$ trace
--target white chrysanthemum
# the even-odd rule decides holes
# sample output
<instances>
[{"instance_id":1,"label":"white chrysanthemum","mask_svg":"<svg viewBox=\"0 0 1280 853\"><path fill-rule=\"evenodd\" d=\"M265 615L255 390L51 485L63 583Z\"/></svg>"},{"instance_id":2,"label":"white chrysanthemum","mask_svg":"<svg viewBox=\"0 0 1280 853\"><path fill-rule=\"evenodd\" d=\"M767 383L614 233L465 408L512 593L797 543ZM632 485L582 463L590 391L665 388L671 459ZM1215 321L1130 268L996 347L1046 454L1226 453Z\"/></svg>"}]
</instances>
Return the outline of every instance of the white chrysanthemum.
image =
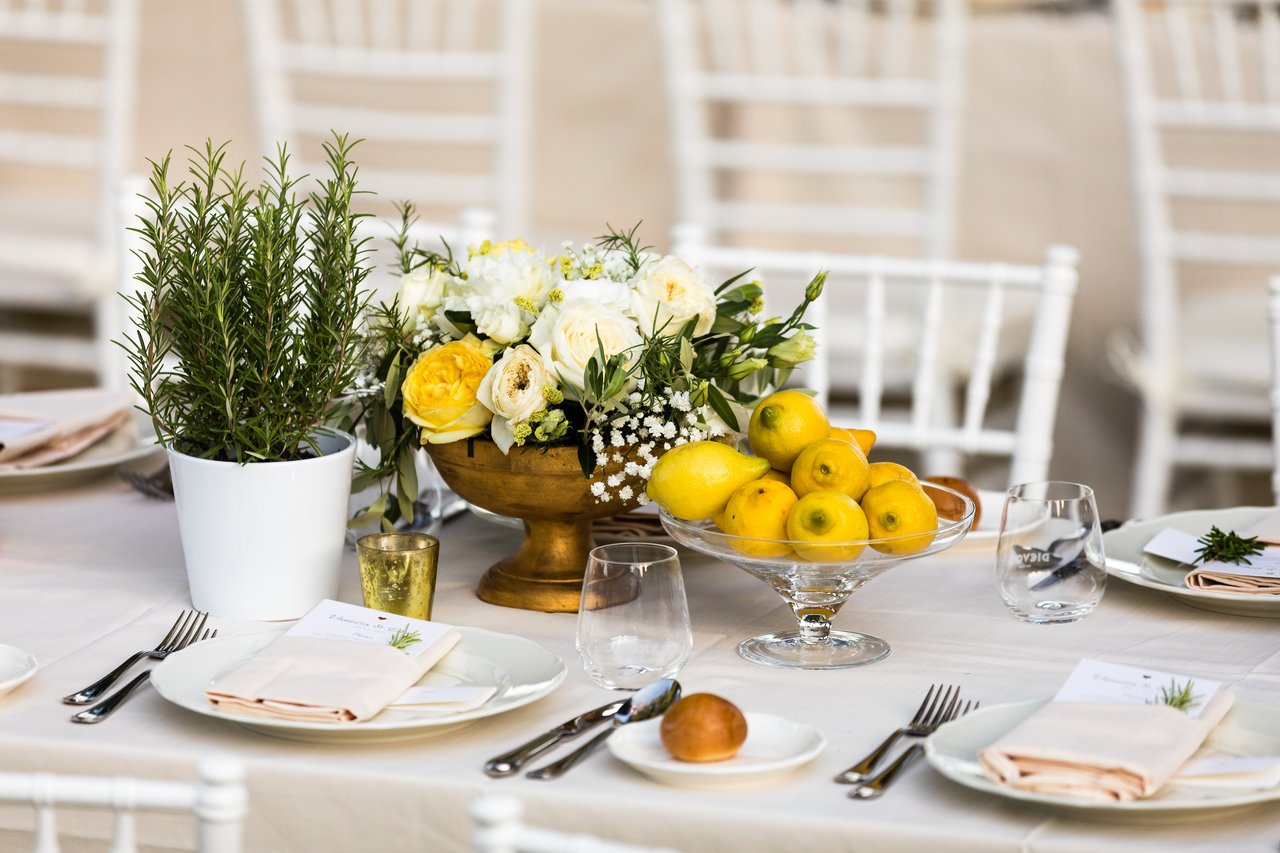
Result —
<instances>
[{"instance_id":1,"label":"white chrysanthemum","mask_svg":"<svg viewBox=\"0 0 1280 853\"><path fill-rule=\"evenodd\" d=\"M445 310L467 312L472 316L478 332L504 346L526 337L535 318L546 305L555 282L545 257L540 253L519 245L509 246L503 244L488 252L471 257L462 268L466 278L454 283L444 301Z\"/></svg>"}]
</instances>

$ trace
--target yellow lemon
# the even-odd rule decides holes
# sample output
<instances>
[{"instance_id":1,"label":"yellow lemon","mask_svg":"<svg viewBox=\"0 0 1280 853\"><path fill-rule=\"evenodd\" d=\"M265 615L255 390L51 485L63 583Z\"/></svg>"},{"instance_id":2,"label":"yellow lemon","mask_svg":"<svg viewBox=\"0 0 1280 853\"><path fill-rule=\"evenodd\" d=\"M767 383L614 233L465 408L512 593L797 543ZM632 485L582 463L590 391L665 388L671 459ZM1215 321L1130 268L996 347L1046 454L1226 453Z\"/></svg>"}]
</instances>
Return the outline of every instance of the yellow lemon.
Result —
<instances>
[{"instance_id":1,"label":"yellow lemon","mask_svg":"<svg viewBox=\"0 0 1280 853\"><path fill-rule=\"evenodd\" d=\"M870 463L870 480L869 487L873 488L894 479L903 480L919 486L919 479L911 470L900 464L886 461Z\"/></svg>"},{"instance_id":2,"label":"yellow lemon","mask_svg":"<svg viewBox=\"0 0 1280 853\"><path fill-rule=\"evenodd\" d=\"M812 397L797 391L781 391L770 395L759 402L753 411L748 424L748 438L753 452L769 460L772 467L784 472L790 471L796 457L804 447L829 435L830 427L825 411Z\"/></svg>"},{"instance_id":3,"label":"yellow lemon","mask_svg":"<svg viewBox=\"0 0 1280 853\"><path fill-rule=\"evenodd\" d=\"M647 496L674 517L684 520L702 520L711 518L723 510L732 492L740 486L763 476L769 469L768 461L759 457L746 455L723 443L712 441L696 441L677 446L664 453L654 465L646 490Z\"/></svg>"},{"instance_id":4,"label":"yellow lemon","mask_svg":"<svg viewBox=\"0 0 1280 853\"><path fill-rule=\"evenodd\" d=\"M829 433L830 438L848 441L858 445L865 455L869 456L872 448L876 441L876 433L871 430L838 427L832 426Z\"/></svg>"},{"instance_id":5,"label":"yellow lemon","mask_svg":"<svg viewBox=\"0 0 1280 853\"><path fill-rule=\"evenodd\" d=\"M832 490L823 490L810 493L800 498L792 509L787 521L787 532L797 556L813 562L846 562L857 558L865 548L865 540L869 538L868 520L857 502L844 493Z\"/></svg>"},{"instance_id":6,"label":"yellow lemon","mask_svg":"<svg viewBox=\"0 0 1280 853\"><path fill-rule=\"evenodd\" d=\"M777 557L790 553L791 548L783 542L763 540L787 540L787 520L792 508L797 503L797 496L788 485L764 477L737 488L731 496L724 512L728 532L744 539L731 539L729 543L734 549L746 555L760 557Z\"/></svg>"},{"instance_id":7,"label":"yellow lemon","mask_svg":"<svg viewBox=\"0 0 1280 853\"><path fill-rule=\"evenodd\" d=\"M831 489L845 493L855 500L859 500L870 486L869 472L870 468L865 456L856 444L837 439L823 439L808 446L797 456L791 472L791 485L797 495L802 497L818 490Z\"/></svg>"},{"instance_id":8,"label":"yellow lemon","mask_svg":"<svg viewBox=\"0 0 1280 853\"><path fill-rule=\"evenodd\" d=\"M764 476L762 479L774 481L790 486L791 478L786 472L779 471L771 468Z\"/></svg>"},{"instance_id":9,"label":"yellow lemon","mask_svg":"<svg viewBox=\"0 0 1280 853\"><path fill-rule=\"evenodd\" d=\"M884 553L899 555L913 554L925 550L933 542L937 526L937 511L933 502L919 485L900 479L891 479L868 490L861 503L866 516L872 538L889 540L884 542L873 542L872 547Z\"/></svg>"}]
</instances>

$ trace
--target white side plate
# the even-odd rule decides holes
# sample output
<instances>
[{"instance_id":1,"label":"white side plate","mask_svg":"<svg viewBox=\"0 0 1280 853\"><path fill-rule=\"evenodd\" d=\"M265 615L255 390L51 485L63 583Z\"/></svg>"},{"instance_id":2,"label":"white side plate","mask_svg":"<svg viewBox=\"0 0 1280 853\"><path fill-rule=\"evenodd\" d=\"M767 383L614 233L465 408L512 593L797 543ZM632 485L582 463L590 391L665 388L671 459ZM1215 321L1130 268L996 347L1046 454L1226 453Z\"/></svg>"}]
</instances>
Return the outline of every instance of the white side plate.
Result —
<instances>
[{"instance_id":1,"label":"white side plate","mask_svg":"<svg viewBox=\"0 0 1280 853\"><path fill-rule=\"evenodd\" d=\"M702 790L737 790L762 787L778 783L797 768L810 761L825 749L826 741L817 729L768 714L747 713L748 736L737 756L724 761L704 763L681 762L673 758L662 743L659 732L660 719L622 726L606 743L614 756L643 774L663 784Z\"/></svg>"},{"instance_id":2,"label":"white side plate","mask_svg":"<svg viewBox=\"0 0 1280 853\"><path fill-rule=\"evenodd\" d=\"M93 445L71 458L46 466L23 469L0 469L0 493L22 492L66 487L106 474L130 463L162 465L164 460L164 450L157 442L149 420L143 416L137 415Z\"/></svg>"},{"instance_id":3,"label":"white side plate","mask_svg":"<svg viewBox=\"0 0 1280 853\"><path fill-rule=\"evenodd\" d=\"M0 695L7 693L34 676L38 669L38 664L34 656L19 648L9 645L0 644Z\"/></svg>"},{"instance_id":4,"label":"white side plate","mask_svg":"<svg viewBox=\"0 0 1280 853\"><path fill-rule=\"evenodd\" d=\"M996 784L983 774L977 759L978 752L1008 732L1048 701L1044 699L982 708L942 727L924 743L927 761L942 775L969 788L1005 798L1043 805L1093 819L1152 823L1166 821L1172 816L1210 815L1214 811L1280 800L1280 787L1252 790L1184 786L1170 783L1150 798L1125 802L1105 803L1084 802L1063 796L1018 790ZM1280 712L1260 706L1237 702L1205 743L1196 757L1223 756L1268 756L1280 754Z\"/></svg>"},{"instance_id":5,"label":"white side plate","mask_svg":"<svg viewBox=\"0 0 1280 853\"><path fill-rule=\"evenodd\" d=\"M524 638L467 627L455 627L461 635L460 643L417 684L433 686L493 686L498 692L481 708L461 712L411 708L388 708L372 719L356 723L329 723L283 720L239 714L212 706L203 691L217 675L259 651L281 632L271 632L205 640L165 659L153 670L151 680L159 694L171 703L200 714L238 724L256 732L284 739L328 743L390 742L429 737L526 705L551 693L567 676L563 660L539 645Z\"/></svg>"},{"instance_id":6,"label":"white side plate","mask_svg":"<svg viewBox=\"0 0 1280 853\"><path fill-rule=\"evenodd\" d=\"M1241 530L1274 511L1273 507L1240 507L1228 509L1188 511L1139 522L1131 522L1103 535L1107 569L1110 576L1130 583L1167 593L1183 603L1200 609L1234 615L1280 618L1280 595L1254 595L1187 588L1183 582L1189 567L1169 560L1145 554L1142 549L1151 538L1165 528L1174 528L1200 537L1215 525L1224 530Z\"/></svg>"}]
</instances>

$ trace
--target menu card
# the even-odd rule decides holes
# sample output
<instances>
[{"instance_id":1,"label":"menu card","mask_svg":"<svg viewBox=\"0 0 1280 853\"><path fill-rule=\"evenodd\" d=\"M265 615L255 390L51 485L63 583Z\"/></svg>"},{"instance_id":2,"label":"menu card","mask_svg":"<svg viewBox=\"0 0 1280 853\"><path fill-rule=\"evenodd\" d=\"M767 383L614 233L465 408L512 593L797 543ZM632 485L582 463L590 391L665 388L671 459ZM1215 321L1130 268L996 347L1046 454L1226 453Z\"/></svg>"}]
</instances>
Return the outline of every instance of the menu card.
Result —
<instances>
[{"instance_id":1,"label":"menu card","mask_svg":"<svg viewBox=\"0 0 1280 853\"><path fill-rule=\"evenodd\" d=\"M1190 683L1192 691L1192 704L1184 710L1192 717L1197 719L1222 687L1219 681L1192 677L1158 670L1085 659L1080 661L1054 697L1055 702L1092 702L1149 705L1165 704L1162 691L1172 691Z\"/></svg>"}]
</instances>

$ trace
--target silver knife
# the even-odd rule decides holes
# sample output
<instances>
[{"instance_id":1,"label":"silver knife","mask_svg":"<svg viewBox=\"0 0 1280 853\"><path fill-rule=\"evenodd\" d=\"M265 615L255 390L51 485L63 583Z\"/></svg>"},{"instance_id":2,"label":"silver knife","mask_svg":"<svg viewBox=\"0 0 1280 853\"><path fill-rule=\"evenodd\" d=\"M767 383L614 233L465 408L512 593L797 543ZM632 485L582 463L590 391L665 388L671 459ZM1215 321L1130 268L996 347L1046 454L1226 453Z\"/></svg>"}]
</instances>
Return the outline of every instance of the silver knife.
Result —
<instances>
[{"instance_id":1,"label":"silver knife","mask_svg":"<svg viewBox=\"0 0 1280 853\"><path fill-rule=\"evenodd\" d=\"M572 738L601 722L611 718L624 704L625 700L617 700L577 716L509 752L489 760L484 766L484 771L489 777L500 778L514 774L527 762L564 740Z\"/></svg>"}]
</instances>

